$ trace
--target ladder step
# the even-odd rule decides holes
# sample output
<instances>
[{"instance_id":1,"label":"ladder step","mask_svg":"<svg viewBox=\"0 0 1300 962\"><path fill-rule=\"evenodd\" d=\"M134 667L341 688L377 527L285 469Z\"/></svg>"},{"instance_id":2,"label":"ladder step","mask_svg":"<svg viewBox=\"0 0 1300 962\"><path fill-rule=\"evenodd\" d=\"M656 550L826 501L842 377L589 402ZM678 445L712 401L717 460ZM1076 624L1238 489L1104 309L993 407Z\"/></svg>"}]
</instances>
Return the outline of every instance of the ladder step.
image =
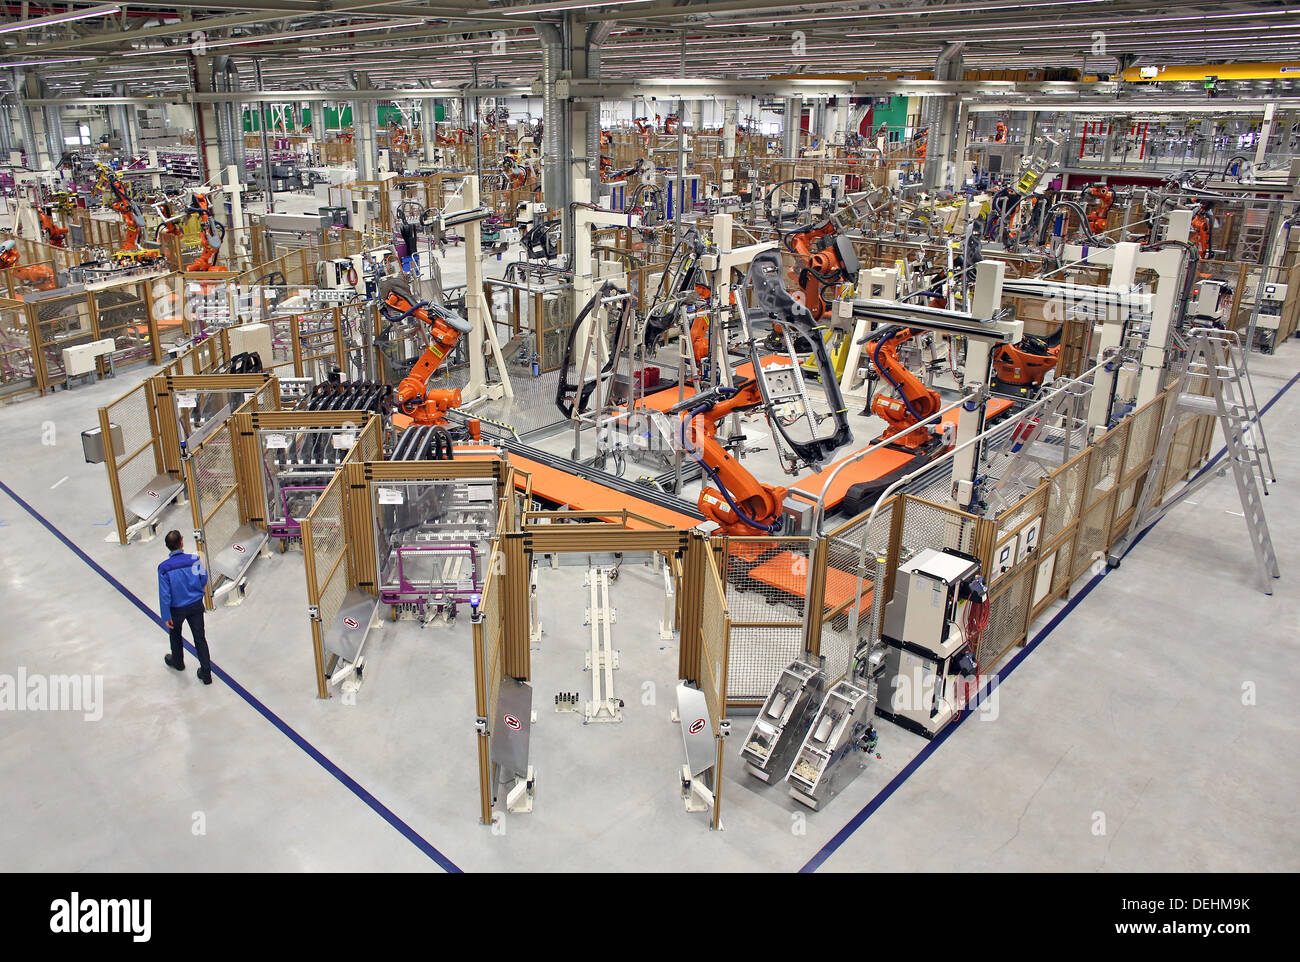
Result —
<instances>
[{"instance_id":1,"label":"ladder step","mask_svg":"<svg viewBox=\"0 0 1300 962\"><path fill-rule=\"evenodd\" d=\"M1214 396L1193 395L1183 394L1177 398L1177 406L1181 409L1194 413L1203 414L1217 415L1218 409Z\"/></svg>"}]
</instances>

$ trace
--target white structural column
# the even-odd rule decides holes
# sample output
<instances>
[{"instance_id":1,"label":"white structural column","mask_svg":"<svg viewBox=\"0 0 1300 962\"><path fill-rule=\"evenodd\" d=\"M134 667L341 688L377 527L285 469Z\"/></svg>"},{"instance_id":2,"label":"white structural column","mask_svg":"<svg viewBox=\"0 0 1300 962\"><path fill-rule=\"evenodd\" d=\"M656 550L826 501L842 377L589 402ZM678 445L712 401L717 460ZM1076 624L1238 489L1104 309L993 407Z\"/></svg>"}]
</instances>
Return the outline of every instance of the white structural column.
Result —
<instances>
[{"instance_id":1,"label":"white structural column","mask_svg":"<svg viewBox=\"0 0 1300 962\"><path fill-rule=\"evenodd\" d=\"M1268 143L1273 129L1276 104L1271 102L1266 105L1254 159L1255 166L1262 165L1266 157Z\"/></svg>"},{"instance_id":2,"label":"white structural column","mask_svg":"<svg viewBox=\"0 0 1300 962\"><path fill-rule=\"evenodd\" d=\"M463 402L484 396L512 399L514 394L483 288L482 255L480 228L477 221L463 225L466 278L466 318L471 326L468 349L470 369L469 382L462 391ZM460 211L471 211L480 206L480 185L477 176L465 177L461 195ZM488 385L485 356L490 351L501 379L499 384ZM449 215L459 212L448 210Z\"/></svg>"},{"instance_id":3,"label":"white structural column","mask_svg":"<svg viewBox=\"0 0 1300 962\"><path fill-rule=\"evenodd\" d=\"M432 98L421 99L421 120L422 160L425 165L432 166L435 162L435 157L437 128L435 120L436 116L436 101Z\"/></svg>"},{"instance_id":4,"label":"white structural column","mask_svg":"<svg viewBox=\"0 0 1300 962\"><path fill-rule=\"evenodd\" d=\"M844 144L846 139L849 110L848 99L842 96L837 99L836 105L830 112L830 125L828 133L828 140L831 144L840 145Z\"/></svg>"},{"instance_id":5,"label":"white structural column","mask_svg":"<svg viewBox=\"0 0 1300 962\"><path fill-rule=\"evenodd\" d=\"M979 444L961 447L984 431L987 404L981 397L973 410L961 409L955 435L955 443L959 451L954 455L952 476L954 484L952 499L956 507L967 510L978 463ZM1000 309L1006 265L1003 261L985 260L976 265L975 282L971 306L972 316L981 319L994 317ZM992 341L982 337L967 337L967 351L965 365L966 387L987 386L991 371ZM1023 321L995 321L995 330L1011 332L1011 342L1019 341L1023 333Z\"/></svg>"},{"instance_id":6,"label":"white structural column","mask_svg":"<svg viewBox=\"0 0 1300 962\"><path fill-rule=\"evenodd\" d=\"M20 107L23 132L23 149L27 156L27 165L34 170L45 170L52 169L59 158L51 158L49 154L45 117L41 110L28 104L28 99L37 99L42 95L39 77L35 74L18 75L21 80L22 102Z\"/></svg>"},{"instance_id":7,"label":"white structural column","mask_svg":"<svg viewBox=\"0 0 1300 962\"><path fill-rule=\"evenodd\" d=\"M1108 289L1122 293L1128 293L1134 289L1140 244L1129 242L1123 242L1115 245L1111 251L1111 272ZM1095 374L1093 391L1089 400L1088 423L1090 428L1104 428L1109 417L1111 397L1118 371L1114 368L1108 369L1103 368ZM1104 357L1108 352L1121 346L1127 318L1127 310L1117 306L1114 310L1107 309L1103 318L1103 324L1098 346L1098 359ZM1063 315L1072 305L1063 305Z\"/></svg>"},{"instance_id":8,"label":"white structural column","mask_svg":"<svg viewBox=\"0 0 1300 962\"><path fill-rule=\"evenodd\" d=\"M799 142L799 133L801 126L803 103L802 97L785 98L784 115L782 133L782 157L797 157Z\"/></svg>"},{"instance_id":9,"label":"white structural column","mask_svg":"<svg viewBox=\"0 0 1300 962\"><path fill-rule=\"evenodd\" d=\"M1171 246L1144 256L1147 261L1139 266L1157 271L1158 280L1152 306L1152 317L1149 334L1142 355L1142 367L1136 404L1138 408L1154 399L1163 387L1166 351L1175 321L1181 294L1179 288L1184 257L1181 248ZM1166 240L1188 242L1191 228L1191 210L1172 211L1168 217Z\"/></svg>"},{"instance_id":10,"label":"white structural column","mask_svg":"<svg viewBox=\"0 0 1300 962\"><path fill-rule=\"evenodd\" d=\"M354 146L358 175L358 180L367 181L376 179L377 161L375 132L376 102L356 99L352 105L354 140ZM368 74L359 71L355 76L357 90L370 90Z\"/></svg>"},{"instance_id":11,"label":"white structural column","mask_svg":"<svg viewBox=\"0 0 1300 962\"><path fill-rule=\"evenodd\" d=\"M738 102L734 99L726 99L724 106L723 143L723 158L731 159L736 157L737 138L737 130L739 115Z\"/></svg>"}]
</instances>

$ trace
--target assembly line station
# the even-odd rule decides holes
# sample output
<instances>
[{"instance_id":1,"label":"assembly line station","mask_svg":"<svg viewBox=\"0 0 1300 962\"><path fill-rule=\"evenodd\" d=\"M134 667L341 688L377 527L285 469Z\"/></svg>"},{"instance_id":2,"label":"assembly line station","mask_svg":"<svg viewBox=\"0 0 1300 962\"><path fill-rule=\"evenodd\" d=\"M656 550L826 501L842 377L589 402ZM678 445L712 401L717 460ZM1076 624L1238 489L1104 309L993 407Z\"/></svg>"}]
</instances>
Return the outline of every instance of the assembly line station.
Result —
<instances>
[{"instance_id":1,"label":"assembly line station","mask_svg":"<svg viewBox=\"0 0 1300 962\"><path fill-rule=\"evenodd\" d=\"M32 871L1295 871L1296 593L1300 345L1300 20L1283 3L1098 0L812 2L703 0L176 3L11 4L0 20L0 663L0 848L10 869ZM167 634L156 572L172 529L199 558L215 685L162 667Z\"/></svg>"}]
</instances>

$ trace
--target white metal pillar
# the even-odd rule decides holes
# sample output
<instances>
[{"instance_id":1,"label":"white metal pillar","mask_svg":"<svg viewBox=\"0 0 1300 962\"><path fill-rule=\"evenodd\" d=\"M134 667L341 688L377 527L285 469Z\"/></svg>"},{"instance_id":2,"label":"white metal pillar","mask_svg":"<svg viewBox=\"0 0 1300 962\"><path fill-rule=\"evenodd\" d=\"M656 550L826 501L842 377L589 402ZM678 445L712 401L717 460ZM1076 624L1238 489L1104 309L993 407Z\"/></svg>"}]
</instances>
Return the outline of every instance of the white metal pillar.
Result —
<instances>
[{"instance_id":1,"label":"white metal pillar","mask_svg":"<svg viewBox=\"0 0 1300 962\"><path fill-rule=\"evenodd\" d=\"M367 181L376 179L377 164L375 130L376 105L374 101L357 99L353 103L353 116L354 148L358 174L358 180ZM370 90L368 74L359 71L356 75L356 90Z\"/></svg>"}]
</instances>

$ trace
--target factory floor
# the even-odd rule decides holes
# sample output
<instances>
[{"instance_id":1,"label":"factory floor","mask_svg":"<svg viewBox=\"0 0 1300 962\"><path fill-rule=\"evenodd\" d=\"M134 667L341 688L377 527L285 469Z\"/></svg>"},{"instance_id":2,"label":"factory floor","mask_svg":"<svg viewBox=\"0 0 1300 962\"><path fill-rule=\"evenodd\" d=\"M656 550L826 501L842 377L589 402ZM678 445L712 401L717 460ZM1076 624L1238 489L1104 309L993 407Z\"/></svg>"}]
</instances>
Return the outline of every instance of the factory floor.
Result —
<instances>
[{"instance_id":1,"label":"factory floor","mask_svg":"<svg viewBox=\"0 0 1300 962\"><path fill-rule=\"evenodd\" d=\"M1300 390L1284 393L1265 416L1279 479L1265 503L1283 576L1271 598L1259 593L1232 480L1220 478L1153 528L1117 570L1074 586L1077 603L1059 605L1031 631L1030 649L1002 666L996 709L971 716L940 743L930 743L881 721L879 757L819 813L744 774L736 756L751 717L738 714L726 754L722 832L710 832L705 815L684 812L678 791L682 736L672 720L678 642L658 636L663 584L652 569L629 562L611 589L623 723L582 725L582 714L555 713L553 696L564 690L588 697L585 565L542 569L538 586L543 635L534 648L532 758L538 778L534 812L508 815L495 829L479 825L471 648L467 618L448 624L385 623L371 641L366 681L354 701L316 699L301 553L277 553L255 562L245 603L207 616L217 679L211 686L165 667L166 636L151 615L157 604L155 565L167 555L161 540L125 547L104 541L112 515L104 469L83 462L79 433L94 423L94 409L138 383L140 368L106 382L0 408L0 611L0 687L26 676L85 674L102 680L102 700L79 711L0 710L0 777L6 786L0 828L0 862L6 870L128 871L317 870L912 870L1231 871L1300 869L1300 845L1290 821L1300 782L1293 746L1300 729L1295 629L1300 613L1300 444L1289 429L1300 419ZM1275 356L1251 358L1261 404L1288 386L1300 360L1300 344L1289 343ZM188 507L170 507L160 528L192 529Z\"/></svg>"}]
</instances>

